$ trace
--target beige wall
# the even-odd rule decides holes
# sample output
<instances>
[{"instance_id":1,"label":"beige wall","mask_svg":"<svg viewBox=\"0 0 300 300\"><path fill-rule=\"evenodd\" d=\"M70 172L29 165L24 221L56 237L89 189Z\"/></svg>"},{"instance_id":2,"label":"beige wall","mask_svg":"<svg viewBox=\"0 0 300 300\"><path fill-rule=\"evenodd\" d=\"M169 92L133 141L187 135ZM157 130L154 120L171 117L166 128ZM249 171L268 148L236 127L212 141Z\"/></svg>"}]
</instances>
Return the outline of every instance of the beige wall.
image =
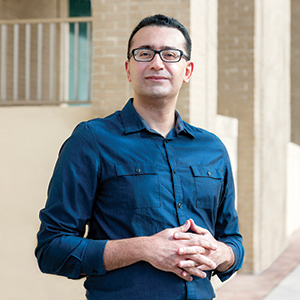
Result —
<instances>
[{"instance_id":1,"label":"beige wall","mask_svg":"<svg viewBox=\"0 0 300 300\"><path fill-rule=\"evenodd\" d=\"M293 143L289 143L287 151L288 152L287 163L287 167L288 171L287 176L287 199L286 216L287 214L286 223L286 233L289 238L294 232L300 228L300 200L299 202L300 196L300 146Z\"/></svg>"},{"instance_id":2,"label":"beige wall","mask_svg":"<svg viewBox=\"0 0 300 300\"><path fill-rule=\"evenodd\" d=\"M274 6L274 0L257 1L255 5L256 25L255 38L255 93L254 132L257 137L254 147L255 159L255 169L254 173L256 190L255 197L255 211L256 217L254 229L254 234L258 236L255 242L256 249L254 253L253 270L259 272L268 267L286 246L286 194L287 188L286 184L287 168L287 146L290 140L290 22L290 2L285 0L277 0Z\"/></svg>"},{"instance_id":3,"label":"beige wall","mask_svg":"<svg viewBox=\"0 0 300 300\"><path fill-rule=\"evenodd\" d=\"M2 242L0 249L1 265L4 271L0 275L0 282L1 298L9 300L22 299L40 300L45 299L51 300L56 299L83 299L84 293L81 282L74 282L61 277L43 275L38 269L36 260L34 256L34 249L36 245L36 234L39 227L38 212L45 205L47 188L58 153L60 147L63 142L71 133L76 124L81 121L93 118L92 108L28 107L19 108L0 108L0 135L1 139L0 174L0 234Z\"/></svg>"}]
</instances>

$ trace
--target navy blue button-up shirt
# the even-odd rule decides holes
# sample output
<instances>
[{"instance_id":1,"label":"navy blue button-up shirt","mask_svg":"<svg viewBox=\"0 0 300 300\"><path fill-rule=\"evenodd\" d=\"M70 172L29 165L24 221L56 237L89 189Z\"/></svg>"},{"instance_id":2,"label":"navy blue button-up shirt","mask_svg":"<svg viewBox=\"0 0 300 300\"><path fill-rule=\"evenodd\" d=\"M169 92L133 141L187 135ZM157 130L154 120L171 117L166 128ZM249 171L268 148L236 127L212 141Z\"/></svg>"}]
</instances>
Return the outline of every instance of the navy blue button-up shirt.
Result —
<instances>
[{"instance_id":1,"label":"navy blue button-up shirt","mask_svg":"<svg viewBox=\"0 0 300 300\"><path fill-rule=\"evenodd\" d=\"M194 276L193 282L187 282L172 273L162 271L145 262L139 262L123 268L108 272L104 269L103 256L105 245L108 240L152 235L165 229L177 227L183 224L187 219L192 218L198 226L208 229L217 240L227 243L233 250L235 257L235 263L227 272L217 274L221 280L225 280L241 267L244 254L241 237L238 227L238 219L234 203L234 187L230 163L226 149L219 139L213 134L185 123L176 112L176 126L165 138L150 128L137 113L130 99L123 109L103 119L96 119L79 124L71 135L63 145L49 185L48 198L45 208L40 212L41 225L36 253L41 270L46 273L61 275L76 279L87 273L85 284L88 299L168 300L175 299L213 299L214 292L210 283L211 271L205 280ZM84 236L88 224L88 235Z\"/></svg>"}]
</instances>

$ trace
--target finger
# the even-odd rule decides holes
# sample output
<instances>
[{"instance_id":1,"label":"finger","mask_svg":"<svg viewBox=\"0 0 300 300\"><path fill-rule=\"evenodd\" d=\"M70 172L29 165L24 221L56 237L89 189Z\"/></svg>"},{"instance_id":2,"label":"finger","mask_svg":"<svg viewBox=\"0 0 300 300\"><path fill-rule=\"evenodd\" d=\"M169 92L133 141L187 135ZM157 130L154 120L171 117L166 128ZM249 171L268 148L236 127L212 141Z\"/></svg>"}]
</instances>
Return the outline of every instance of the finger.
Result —
<instances>
[{"instance_id":1,"label":"finger","mask_svg":"<svg viewBox=\"0 0 300 300\"><path fill-rule=\"evenodd\" d=\"M192 267L205 266L205 271L206 270L211 270L216 269L217 266L215 262L208 258L204 255L200 254L196 254L192 255L185 257L186 259L181 261L178 263L179 267L186 269L187 268ZM204 269L203 267L200 267L200 269Z\"/></svg>"},{"instance_id":2,"label":"finger","mask_svg":"<svg viewBox=\"0 0 300 300\"><path fill-rule=\"evenodd\" d=\"M188 219L184 224L177 228L175 228L175 232L173 234L173 238L177 238L176 237L179 232L180 234L182 233L186 233L190 228L190 222Z\"/></svg>"},{"instance_id":3,"label":"finger","mask_svg":"<svg viewBox=\"0 0 300 300\"><path fill-rule=\"evenodd\" d=\"M192 234L192 235L180 233L176 233L175 235L174 233L174 238L178 240L178 239L185 240L191 240L191 242L187 244L189 244L192 246L198 246L204 248L208 250L216 250L217 248L217 247L216 243L208 241L206 238L199 237L198 235ZM184 247L187 248L189 247Z\"/></svg>"},{"instance_id":4,"label":"finger","mask_svg":"<svg viewBox=\"0 0 300 300\"><path fill-rule=\"evenodd\" d=\"M190 233L182 232L175 232L173 236L176 239L188 240L192 239L192 235Z\"/></svg>"},{"instance_id":5,"label":"finger","mask_svg":"<svg viewBox=\"0 0 300 300\"><path fill-rule=\"evenodd\" d=\"M185 261L180 261L178 264L178 265L181 269L185 269L186 270L190 268L198 267L199 265L200 264L195 261L191 260L183 260Z\"/></svg>"},{"instance_id":6,"label":"finger","mask_svg":"<svg viewBox=\"0 0 300 300\"><path fill-rule=\"evenodd\" d=\"M199 238L207 240L207 236L205 236L202 234L186 232L178 231L174 233L174 238L179 239L187 240L194 239L199 239Z\"/></svg>"},{"instance_id":7,"label":"finger","mask_svg":"<svg viewBox=\"0 0 300 300\"><path fill-rule=\"evenodd\" d=\"M196 225L193 219L189 219L188 221L190 222L190 229L194 232L198 234L205 234L209 232L207 229L201 227Z\"/></svg>"},{"instance_id":8,"label":"finger","mask_svg":"<svg viewBox=\"0 0 300 300\"><path fill-rule=\"evenodd\" d=\"M209 259L205 256L200 254L201 258L198 258L194 257L194 260L199 263L197 268L203 270L213 270L217 268L217 266L215 262Z\"/></svg>"},{"instance_id":9,"label":"finger","mask_svg":"<svg viewBox=\"0 0 300 300\"><path fill-rule=\"evenodd\" d=\"M183 247L178 249L178 254L181 255L186 255L199 254L203 254L205 251L206 250L202 247L196 246L193 246L189 247Z\"/></svg>"},{"instance_id":10,"label":"finger","mask_svg":"<svg viewBox=\"0 0 300 300\"><path fill-rule=\"evenodd\" d=\"M174 271L176 275L177 275L183 279L190 282L191 281L193 280L193 277L187 272L186 271L179 268L175 268L177 269Z\"/></svg>"},{"instance_id":11,"label":"finger","mask_svg":"<svg viewBox=\"0 0 300 300\"><path fill-rule=\"evenodd\" d=\"M190 268L190 269L182 271L182 276L189 276L193 275L204 279L207 276L206 273L196 268Z\"/></svg>"},{"instance_id":12,"label":"finger","mask_svg":"<svg viewBox=\"0 0 300 300\"><path fill-rule=\"evenodd\" d=\"M213 268L208 266L204 264L203 265L199 265L195 268L197 268L202 271L210 271L215 269L217 268Z\"/></svg>"}]
</instances>

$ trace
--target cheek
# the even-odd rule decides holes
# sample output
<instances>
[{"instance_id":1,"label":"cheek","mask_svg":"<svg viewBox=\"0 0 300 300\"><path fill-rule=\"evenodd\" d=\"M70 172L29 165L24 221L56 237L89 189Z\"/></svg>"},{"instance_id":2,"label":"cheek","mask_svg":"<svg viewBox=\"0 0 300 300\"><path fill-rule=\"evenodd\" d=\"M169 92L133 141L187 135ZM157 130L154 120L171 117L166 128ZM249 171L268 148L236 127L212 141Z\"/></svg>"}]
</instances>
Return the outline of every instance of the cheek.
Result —
<instances>
[{"instance_id":1,"label":"cheek","mask_svg":"<svg viewBox=\"0 0 300 300\"><path fill-rule=\"evenodd\" d=\"M129 70L129 75L131 79L133 79L137 77L137 74L139 74L139 68L136 66L133 67L132 65L131 68Z\"/></svg>"},{"instance_id":2,"label":"cheek","mask_svg":"<svg viewBox=\"0 0 300 300\"><path fill-rule=\"evenodd\" d=\"M175 66L175 62L173 67L172 63L171 65L167 70L172 76L174 80L179 81L183 81L183 80L185 76L185 70L181 68L178 67L180 66Z\"/></svg>"}]
</instances>

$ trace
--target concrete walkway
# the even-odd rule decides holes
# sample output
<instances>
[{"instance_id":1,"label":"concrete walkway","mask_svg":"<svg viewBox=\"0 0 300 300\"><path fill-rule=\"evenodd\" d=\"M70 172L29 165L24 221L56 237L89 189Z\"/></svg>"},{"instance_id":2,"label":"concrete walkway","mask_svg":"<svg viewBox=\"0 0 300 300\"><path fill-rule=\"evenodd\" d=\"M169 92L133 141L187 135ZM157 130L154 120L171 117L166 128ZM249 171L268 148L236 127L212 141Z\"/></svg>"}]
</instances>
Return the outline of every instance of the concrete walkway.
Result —
<instances>
[{"instance_id":1,"label":"concrete walkway","mask_svg":"<svg viewBox=\"0 0 300 300\"><path fill-rule=\"evenodd\" d=\"M294 300L299 300L300 298L300 265L298 265L292 272L279 283L280 284L273 289L264 299L265 300L281 300L285 299Z\"/></svg>"},{"instance_id":2,"label":"concrete walkway","mask_svg":"<svg viewBox=\"0 0 300 300\"><path fill-rule=\"evenodd\" d=\"M293 235L287 248L271 266L259 275L252 275L240 273L233 279L215 292L217 295L216 299L221 300L282 300L286 299L293 300L300 300L300 230Z\"/></svg>"}]
</instances>

